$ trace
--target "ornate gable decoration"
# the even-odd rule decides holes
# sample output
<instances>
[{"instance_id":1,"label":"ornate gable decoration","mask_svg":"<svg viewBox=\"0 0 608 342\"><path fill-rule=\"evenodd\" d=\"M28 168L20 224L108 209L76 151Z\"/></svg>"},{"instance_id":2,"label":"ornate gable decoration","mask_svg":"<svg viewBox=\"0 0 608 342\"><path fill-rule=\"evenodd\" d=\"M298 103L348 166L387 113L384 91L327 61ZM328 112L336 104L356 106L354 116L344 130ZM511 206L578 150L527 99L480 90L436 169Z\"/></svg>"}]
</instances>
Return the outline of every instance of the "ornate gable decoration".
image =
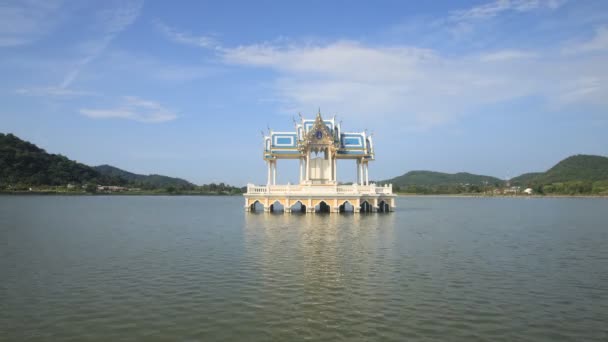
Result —
<instances>
[{"instance_id":1,"label":"ornate gable decoration","mask_svg":"<svg viewBox=\"0 0 608 342\"><path fill-rule=\"evenodd\" d=\"M324 122L319 112L312 127L305 137L302 144L303 146L324 147L334 146L334 139L333 135Z\"/></svg>"}]
</instances>

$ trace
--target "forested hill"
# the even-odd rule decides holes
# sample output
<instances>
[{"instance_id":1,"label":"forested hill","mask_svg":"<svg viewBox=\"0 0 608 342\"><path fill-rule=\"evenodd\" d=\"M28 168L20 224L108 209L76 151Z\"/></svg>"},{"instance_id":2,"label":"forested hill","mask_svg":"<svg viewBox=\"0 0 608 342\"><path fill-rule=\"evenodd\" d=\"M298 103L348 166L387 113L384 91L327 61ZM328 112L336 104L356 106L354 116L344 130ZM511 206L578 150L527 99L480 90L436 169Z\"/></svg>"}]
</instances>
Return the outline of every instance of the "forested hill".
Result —
<instances>
[{"instance_id":1,"label":"forested hill","mask_svg":"<svg viewBox=\"0 0 608 342\"><path fill-rule=\"evenodd\" d=\"M103 175L94 169L88 166L69 159L64 156L56 154L51 154L31 143L20 139L12 134L0 134L0 185L8 186L45 185L64 185L70 183L82 184L87 183L110 183L124 186L125 180Z\"/></svg>"},{"instance_id":2,"label":"forested hill","mask_svg":"<svg viewBox=\"0 0 608 342\"><path fill-rule=\"evenodd\" d=\"M592 155L575 155L564 159L545 172L525 174L514 178L510 180L510 184L533 187L537 192L548 193L563 193L567 194L590 193L603 194L608 192L608 157Z\"/></svg>"},{"instance_id":3,"label":"forested hill","mask_svg":"<svg viewBox=\"0 0 608 342\"><path fill-rule=\"evenodd\" d=\"M111 185L137 187L147 189L163 189L170 188L174 190L189 190L195 187L192 183L182 179L158 175L139 175L107 165L93 167L71 160L64 156L56 154L51 154L31 143L23 140L12 134L0 134L0 188L21 189L33 186L61 186L69 184L80 185L90 184L97 185Z\"/></svg>"},{"instance_id":4,"label":"forested hill","mask_svg":"<svg viewBox=\"0 0 608 342\"><path fill-rule=\"evenodd\" d=\"M459 185L463 184L478 185L492 185L505 183L503 181L495 177L474 174L463 172L453 174L430 171L411 171L400 176L381 182L382 183L392 183L393 185L404 186L414 185L421 186Z\"/></svg>"},{"instance_id":5,"label":"forested hill","mask_svg":"<svg viewBox=\"0 0 608 342\"><path fill-rule=\"evenodd\" d=\"M158 187L165 188L170 186L180 188L191 188L195 185L183 179L154 174L150 175L144 175L132 173L109 165L99 165L99 166L92 167L101 174L112 177L118 177L127 181L130 183L142 188L151 187Z\"/></svg>"},{"instance_id":6,"label":"forested hill","mask_svg":"<svg viewBox=\"0 0 608 342\"><path fill-rule=\"evenodd\" d=\"M430 171L410 171L400 176L379 182L381 184L393 184L394 191L401 192L425 194L453 194L467 192L483 192L485 188L492 187L502 187L505 182L497 178L489 176L479 175L463 172L453 174Z\"/></svg>"}]
</instances>

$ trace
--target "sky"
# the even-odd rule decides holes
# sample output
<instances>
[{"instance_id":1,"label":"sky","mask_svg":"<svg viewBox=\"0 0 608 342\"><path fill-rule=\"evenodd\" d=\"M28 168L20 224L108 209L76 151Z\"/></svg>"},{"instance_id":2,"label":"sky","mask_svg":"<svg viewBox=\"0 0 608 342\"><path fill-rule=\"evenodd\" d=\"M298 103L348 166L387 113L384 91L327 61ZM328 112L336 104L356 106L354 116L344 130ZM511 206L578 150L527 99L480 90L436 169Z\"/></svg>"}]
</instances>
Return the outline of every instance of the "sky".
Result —
<instances>
[{"instance_id":1,"label":"sky","mask_svg":"<svg viewBox=\"0 0 608 342\"><path fill-rule=\"evenodd\" d=\"M546 170L565 157L575 154L608 155L608 1L597 0L397 1L103 1L7 0L0 2L0 132L14 134L47 150L90 165L110 164L132 172L182 177L197 184L221 182L237 185L266 183L266 167L262 157L262 130L290 131L299 113L312 119L320 108L322 116L342 121L343 130L373 132L376 160L370 166L370 180L388 179L411 170L460 171L510 178L525 172ZM278 183L297 181L297 161L278 161ZM339 181L355 179L355 161L340 161L338 168Z\"/></svg>"}]
</instances>

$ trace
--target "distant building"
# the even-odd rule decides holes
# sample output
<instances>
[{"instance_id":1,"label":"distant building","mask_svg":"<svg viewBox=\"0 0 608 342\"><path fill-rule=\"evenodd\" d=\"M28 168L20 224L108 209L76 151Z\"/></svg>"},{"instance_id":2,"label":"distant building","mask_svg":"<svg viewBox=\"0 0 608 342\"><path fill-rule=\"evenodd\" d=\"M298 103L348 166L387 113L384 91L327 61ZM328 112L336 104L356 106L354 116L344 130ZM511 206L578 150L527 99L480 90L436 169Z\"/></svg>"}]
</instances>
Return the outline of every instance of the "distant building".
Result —
<instances>
[{"instance_id":1,"label":"distant building","mask_svg":"<svg viewBox=\"0 0 608 342\"><path fill-rule=\"evenodd\" d=\"M128 189L129 188L118 186L103 186L101 185L97 187L98 192L99 191L105 191L114 192L127 191Z\"/></svg>"},{"instance_id":2,"label":"distant building","mask_svg":"<svg viewBox=\"0 0 608 342\"><path fill-rule=\"evenodd\" d=\"M517 194L521 192L521 188L518 186L512 186L505 189L504 188L503 194Z\"/></svg>"},{"instance_id":3,"label":"distant building","mask_svg":"<svg viewBox=\"0 0 608 342\"><path fill-rule=\"evenodd\" d=\"M533 193L533 189L531 188L526 188L523 192L528 195L532 195Z\"/></svg>"}]
</instances>

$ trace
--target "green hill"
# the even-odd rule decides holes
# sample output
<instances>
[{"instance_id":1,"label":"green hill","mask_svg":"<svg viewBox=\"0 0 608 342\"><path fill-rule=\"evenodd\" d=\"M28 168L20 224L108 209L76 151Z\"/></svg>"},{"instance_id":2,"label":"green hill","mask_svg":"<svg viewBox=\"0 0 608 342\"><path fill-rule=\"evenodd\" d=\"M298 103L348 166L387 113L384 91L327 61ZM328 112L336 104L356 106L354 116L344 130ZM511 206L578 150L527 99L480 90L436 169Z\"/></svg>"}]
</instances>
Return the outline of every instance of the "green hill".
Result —
<instances>
[{"instance_id":1,"label":"green hill","mask_svg":"<svg viewBox=\"0 0 608 342\"><path fill-rule=\"evenodd\" d=\"M31 143L20 139L12 134L0 134L0 186L23 187L31 185L37 186L42 185L65 185L69 183L83 184L88 183L109 183L119 185L126 184L124 180L102 174L88 166L69 159L64 156L56 154L51 154Z\"/></svg>"},{"instance_id":2,"label":"green hill","mask_svg":"<svg viewBox=\"0 0 608 342\"><path fill-rule=\"evenodd\" d=\"M514 186L529 186L529 185L534 183L534 180L544 174L541 172L529 172L531 173L526 173L519 176L513 178L509 180L509 183Z\"/></svg>"},{"instance_id":3,"label":"green hill","mask_svg":"<svg viewBox=\"0 0 608 342\"><path fill-rule=\"evenodd\" d=\"M513 185L532 186L538 193L557 194L608 194L608 157L589 155L575 155L564 159L545 172L524 174L509 180Z\"/></svg>"},{"instance_id":4,"label":"green hill","mask_svg":"<svg viewBox=\"0 0 608 342\"><path fill-rule=\"evenodd\" d=\"M502 184L503 181L495 177L474 174L463 172L453 174L430 171L410 171L403 175L381 182L382 183L392 183L393 185L404 186L412 185L423 186L457 185L463 185L467 184L471 185Z\"/></svg>"},{"instance_id":5,"label":"green hill","mask_svg":"<svg viewBox=\"0 0 608 342\"><path fill-rule=\"evenodd\" d=\"M608 180L608 157L589 155L576 155L567 158L561 161L550 169L538 177L536 181L544 184L549 183L576 181L597 181Z\"/></svg>"},{"instance_id":6,"label":"green hill","mask_svg":"<svg viewBox=\"0 0 608 342\"><path fill-rule=\"evenodd\" d=\"M32 186L36 187L63 186L68 184L81 185L87 184L96 185L113 185L144 188L145 189L163 189L170 188L176 190L192 190L195 186L186 180L159 175L139 175L108 165L93 167L71 160L64 156L56 154L51 154L31 143L23 140L12 134L0 134L0 188L8 188L16 190L25 189Z\"/></svg>"},{"instance_id":7,"label":"green hill","mask_svg":"<svg viewBox=\"0 0 608 342\"><path fill-rule=\"evenodd\" d=\"M125 180L137 187L148 188L162 188L173 187L183 189L189 189L194 187L195 185L183 179L154 174L150 175L144 175L132 173L109 165L101 165L92 167L101 174L112 177L117 177Z\"/></svg>"},{"instance_id":8,"label":"green hill","mask_svg":"<svg viewBox=\"0 0 608 342\"><path fill-rule=\"evenodd\" d=\"M529 173L523 174L510 180L511 183L517 185L533 185L557 183L563 182L582 181L591 182L608 180L608 157L592 155L575 155L564 159L545 172Z\"/></svg>"},{"instance_id":9,"label":"green hill","mask_svg":"<svg viewBox=\"0 0 608 342\"><path fill-rule=\"evenodd\" d=\"M463 172L453 174L430 171L410 171L400 176L379 182L381 184L393 184L394 191L411 193L444 194L451 194L467 192L483 192L484 187L491 186L502 186L505 182L497 178L489 176L479 175Z\"/></svg>"}]
</instances>

